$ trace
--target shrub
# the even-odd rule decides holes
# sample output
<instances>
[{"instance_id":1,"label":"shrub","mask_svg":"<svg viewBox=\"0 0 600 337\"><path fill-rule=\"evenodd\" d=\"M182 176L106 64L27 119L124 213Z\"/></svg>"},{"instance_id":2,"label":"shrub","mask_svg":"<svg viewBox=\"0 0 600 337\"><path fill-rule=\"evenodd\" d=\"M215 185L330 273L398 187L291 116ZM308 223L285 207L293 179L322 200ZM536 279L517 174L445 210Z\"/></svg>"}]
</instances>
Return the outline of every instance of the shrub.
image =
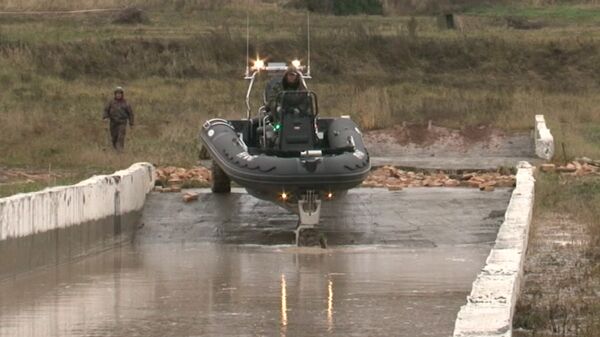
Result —
<instances>
[{"instance_id":1,"label":"shrub","mask_svg":"<svg viewBox=\"0 0 600 337\"><path fill-rule=\"evenodd\" d=\"M297 0L293 5L298 8L306 8L311 11L320 13L340 15L340 16L347 15L367 14L372 15L381 15L383 12L383 6L380 0Z\"/></svg>"}]
</instances>

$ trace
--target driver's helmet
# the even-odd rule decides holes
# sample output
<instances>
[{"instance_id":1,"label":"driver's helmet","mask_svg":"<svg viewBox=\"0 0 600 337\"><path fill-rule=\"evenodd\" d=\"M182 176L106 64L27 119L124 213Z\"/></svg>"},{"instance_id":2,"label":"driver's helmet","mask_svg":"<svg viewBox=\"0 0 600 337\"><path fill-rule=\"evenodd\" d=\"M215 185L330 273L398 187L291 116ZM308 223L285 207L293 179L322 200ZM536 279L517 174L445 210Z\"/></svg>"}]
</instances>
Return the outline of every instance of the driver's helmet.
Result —
<instances>
[{"instance_id":1,"label":"driver's helmet","mask_svg":"<svg viewBox=\"0 0 600 337\"><path fill-rule=\"evenodd\" d=\"M281 81L283 89L287 91L292 90L305 90L305 88L301 79L301 73L294 67L290 67L284 74L282 79ZM288 75L289 75L294 73L295 77L295 78L294 82L288 82Z\"/></svg>"}]
</instances>

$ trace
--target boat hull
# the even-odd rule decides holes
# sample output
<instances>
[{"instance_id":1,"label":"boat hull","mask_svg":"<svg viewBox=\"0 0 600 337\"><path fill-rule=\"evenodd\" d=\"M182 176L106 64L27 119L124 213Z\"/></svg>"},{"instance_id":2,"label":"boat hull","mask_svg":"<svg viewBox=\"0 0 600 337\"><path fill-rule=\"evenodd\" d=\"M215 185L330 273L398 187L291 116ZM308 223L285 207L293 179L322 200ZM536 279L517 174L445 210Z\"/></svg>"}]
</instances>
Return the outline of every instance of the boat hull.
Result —
<instances>
[{"instance_id":1,"label":"boat hull","mask_svg":"<svg viewBox=\"0 0 600 337\"><path fill-rule=\"evenodd\" d=\"M327 194L345 191L361 184L368 174L371 167L368 153L362 140L362 136L357 126L352 120L345 118L325 120L328 127L322 136L327 138L328 148L323 150L321 155L283 157L279 156L253 153L246 144L244 133L231 122L226 123L222 120L215 122L207 122L200 132L200 139L212 158L214 164L218 165L231 179L257 197L274 201L284 192L291 196L298 196L305 191L310 190ZM337 152L336 150L346 146L351 141L353 150Z\"/></svg>"}]
</instances>

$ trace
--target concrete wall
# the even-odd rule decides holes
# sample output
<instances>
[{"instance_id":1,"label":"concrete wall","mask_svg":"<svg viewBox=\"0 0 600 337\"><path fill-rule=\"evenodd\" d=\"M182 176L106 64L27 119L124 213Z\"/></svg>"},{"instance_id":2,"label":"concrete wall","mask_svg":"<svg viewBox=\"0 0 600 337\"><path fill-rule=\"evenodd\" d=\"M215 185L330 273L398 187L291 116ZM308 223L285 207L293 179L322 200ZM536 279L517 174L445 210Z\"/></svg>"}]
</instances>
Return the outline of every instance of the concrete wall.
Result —
<instances>
[{"instance_id":1,"label":"concrete wall","mask_svg":"<svg viewBox=\"0 0 600 337\"><path fill-rule=\"evenodd\" d=\"M536 155L540 158L547 160L552 159L555 150L554 145L554 140L552 135L547 127L544 116L542 115L535 115L535 143Z\"/></svg>"},{"instance_id":2,"label":"concrete wall","mask_svg":"<svg viewBox=\"0 0 600 337\"><path fill-rule=\"evenodd\" d=\"M154 167L147 163L139 163L111 175L95 176L75 185L50 188L42 191L17 195L0 199L0 278L9 277L36 267L64 262L79 257L106 249L129 239L139 222L147 193L152 189L154 178Z\"/></svg>"},{"instance_id":3,"label":"concrete wall","mask_svg":"<svg viewBox=\"0 0 600 337\"><path fill-rule=\"evenodd\" d=\"M527 247L529 229L532 217L534 197L534 185L533 168L528 162L521 162L518 167L517 184L514 190L505 216L505 220L501 226L494 246L486 260L486 264L475 280L470 294L467 298L467 304L461 307L457 317L453 336L458 337L475 336L484 337L499 336L508 337L512 336L512 320L523 272L523 264Z\"/></svg>"}]
</instances>

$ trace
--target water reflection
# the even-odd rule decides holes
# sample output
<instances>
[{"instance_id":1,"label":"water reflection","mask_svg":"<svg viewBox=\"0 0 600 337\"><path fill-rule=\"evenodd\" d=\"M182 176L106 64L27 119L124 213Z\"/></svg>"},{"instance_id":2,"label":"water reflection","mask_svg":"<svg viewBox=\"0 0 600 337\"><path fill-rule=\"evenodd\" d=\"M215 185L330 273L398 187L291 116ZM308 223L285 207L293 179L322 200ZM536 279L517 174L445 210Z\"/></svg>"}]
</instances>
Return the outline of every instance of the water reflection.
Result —
<instances>
[{"instance_id":1,"label":"water reflection","mask_svg":"<svg viewBox=\"0 0 600 337\"><path fill-rule=\"evenodd\" d=\"M333 327L333 281L329 278L328 285L328 300L327 313L328 331L332 331Z\"/></svg>"},{"instance_id":2,"label":"water reflection","mask_svg":"<svg viewBox=\"0 0 600 337\"><path fill-rule=\"evenodd\" d=\"M287 288L285 276L284 274L281 274L281 336L284 337L286 336L286 332L288 323L287 314Z\"/></svg>"},{"instance_id":3,"label":"water reflection","mask_svg":"<svg viewBox=\"0 0 600 337\"><path fill-rule=\"evenodd\" d=\"M471 283L487 253L484 249L477 253L478 263L472 261L473 247L465 247L463 251L452 248L421 251L390 249L384 250L330 250L326 253L297 253L295 249L275 249L214 245L181 246L173 244L125 248L52 269L37 271L18 280L0 282L0 336L44 337L123 336L134 337L189 336L198 335L213 337L228 335L279 336L411 336L419 335L446 336L452 329L457 310L463 303ZM428 324L430 317L443 317L434 325Z\"/></svg>"}]
</instances>

